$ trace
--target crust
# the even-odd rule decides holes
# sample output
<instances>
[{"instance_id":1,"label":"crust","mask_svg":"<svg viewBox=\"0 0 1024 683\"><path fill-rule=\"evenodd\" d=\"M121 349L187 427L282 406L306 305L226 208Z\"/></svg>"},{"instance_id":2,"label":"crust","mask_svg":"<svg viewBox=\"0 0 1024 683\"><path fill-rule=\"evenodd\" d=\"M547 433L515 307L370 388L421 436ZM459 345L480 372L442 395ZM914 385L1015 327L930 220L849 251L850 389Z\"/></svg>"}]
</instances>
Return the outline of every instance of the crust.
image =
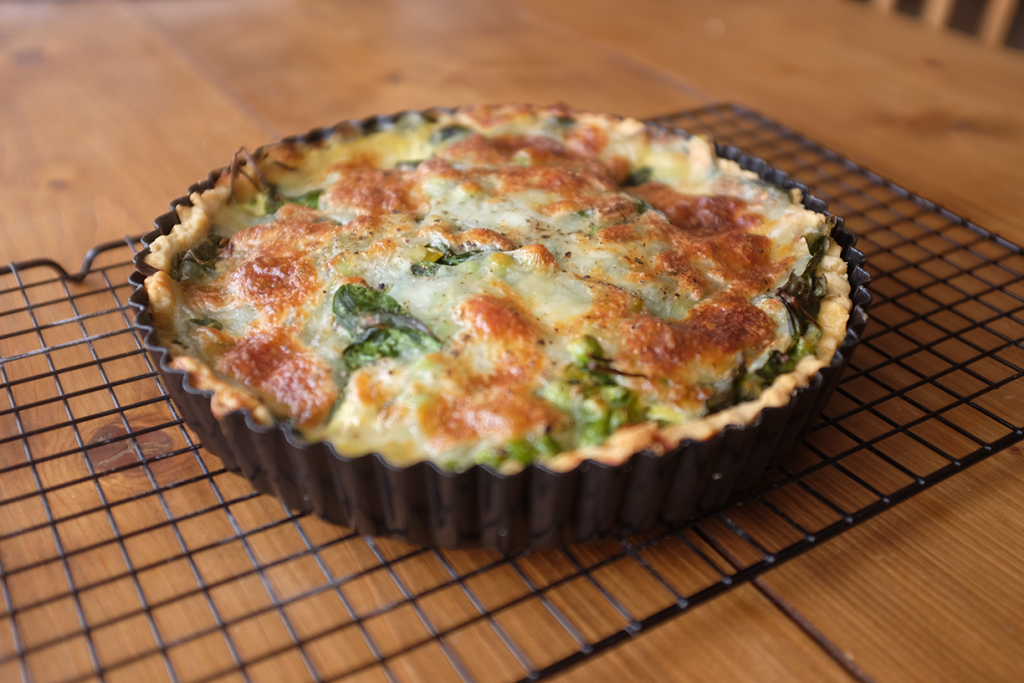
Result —
<instances>
[{"instance_id":1,"label":"crust","mask_svg":"<svg viewBox=\"0 0 1024 683\"><path fill-rule=\"evenodd\" d=\"M559 454L542 464L553 471L571 470L587 459L614 465L622 463L643 449L661 455L685 440L705 440L717 434L728 425L746 425L755 420L764 408L787 405L796 390L807 385L818 371L829 363L845 336L851 306L849 284L846 277L847 263L840 257L841 247L833 242L818 272L826 276L829 291L822 301L818 321L823 333L815 356L802 359L794 371L780 376L757 399L687 423L659 428L656 422L645 422L620 428L602 444ZM212 391L211 408L218 419L235 410L249 410L257 424L272 425L275 421L268 404L258 395L222 379L203 361L184 355L186 350L174 342L174 310L182 305L181 288L170 276L175 255L196 245L209 232L211 215L228 203L231 193L223 176L215 188L190 195L192 206L176 207L180 221L167 236L157 237L144 261L158 271L144 281L158 338L172 351L171 367L188 372L190 382L196 389ZM741 170L735 162L714 158L710 145L696 145L690 162L695 168L717 162L720 168L741 177L757 177L754 173ZM546 268L558 268L558 262L543 246L533 245L509 253L515 260L539 264ZM633 120L594 114L579 114L579 121L599 122L606 127L632 132L645 125ZM463 120L480 116L460 111L455 116ZM244 193L252 193L251 184L244 177L236 181L246 184ZM794 201L800 202L800 191L794 191ZM502 469L507 472L518 468L512 465Z\"/></svg>"},{"instance_id":2,"label":"crust","mask_svg":"<svg viewBox=\"0 0 1024 683\"><path fill-rule=\"evenodd\" d=\"M218 187L201 193L192 193L189 198L193 206L179 205L176 210L180 221L168 235L158 237L150 246L150 251L145 258L146 264L166 273L170 273L175 256L180 252L190 249L203 239L209 231L211 214L219 207L226 203L230 193L228 187Z\"/></svg>"},{"instance_id":3,"label":"crust","mask_svg":"<svg viewBox=\"0 0 1024 683\"><path fill-rule=\"evenodd\" d=\"M187 356L180 356L173 359L170 364L172 368L188 372L190 384L196 389L213 392L211 403L212 413L219 419L236 410L248 410L257 424L271 426L275 421L265 403L257 396L233 386L216 376L206 363Z\"/></svg>"},{"instance_id":4,"label":"crust","mask_svg":"<svg viewBox=\"0 0 1024 683\"><path fill-rule=\"evenodd\" d=\"M180 289L175 281L167 273L162 270L145 279L145 286L150 304L150 310L158 336L165 344L172 341L175 337L174 326L174 312L181 304Z\"/></svg>"}]
</instances>

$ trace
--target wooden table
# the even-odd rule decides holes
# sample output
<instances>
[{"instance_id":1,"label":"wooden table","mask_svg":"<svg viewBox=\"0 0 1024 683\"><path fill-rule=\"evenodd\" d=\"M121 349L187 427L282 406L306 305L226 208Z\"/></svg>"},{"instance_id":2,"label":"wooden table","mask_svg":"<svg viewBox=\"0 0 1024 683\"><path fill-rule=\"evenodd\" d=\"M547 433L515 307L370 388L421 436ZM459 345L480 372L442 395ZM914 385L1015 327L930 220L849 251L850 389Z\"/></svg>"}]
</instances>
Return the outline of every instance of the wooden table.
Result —
<instances>
[{"instance_id":1,"label":"wooden table","mask_svg":"<svg viewBox=\"0 0 1024 683\"><path fill-rule=\"evenodd\" d=\"M87 0L80 2L0 2L0 263L47 256L74 270L87 248L98 242L144 233L169 200L211 168L225 165L233 151L345 118L439 104L510 101L553 102L644 117L728 100L745 104L1015 242L1024 244L1024 54L982 46L968 37L933 31L906 18L878 15L868 6L846 0L793 0L665 3L658 0L476 3L463 0L360 2L245 0ZM563 673L565 680L850 681L1024 681L1024 592L1018 574L1024 555L1024 451L1012 446L965 472L745 585L736 588ZM0 680L27 671L37 680L58 679L59 669L37 661L24 670L11 656L9 617L0 619ZM141 660L111 672L108 680L158 680L168 674L158 661ZM394 675L403 680L440 680L435 658L408 659ZM284 659L252 680L301 680ZM271 637L261 626L235 636L244 645ZM16 510L2 507L3 525L18 524ZM529 616L512 615L510 628L530 625ZM481 663L484 671L503 671L507 661ZM51 623L70 618L47 612L35 616ZM88 621L92 607L77 598ZM71 656L55 645L53 658Z\"/></svg>"}]
</instances>

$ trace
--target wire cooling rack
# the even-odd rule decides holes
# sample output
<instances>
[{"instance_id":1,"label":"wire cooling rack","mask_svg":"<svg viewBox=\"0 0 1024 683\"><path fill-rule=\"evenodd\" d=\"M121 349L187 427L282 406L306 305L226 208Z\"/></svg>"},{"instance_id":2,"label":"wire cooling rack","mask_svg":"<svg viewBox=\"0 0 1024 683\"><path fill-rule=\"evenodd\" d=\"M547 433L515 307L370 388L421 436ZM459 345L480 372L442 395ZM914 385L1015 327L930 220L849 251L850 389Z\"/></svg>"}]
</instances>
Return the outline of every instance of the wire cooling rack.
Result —
<instances>
[{"instance_id":1,"label":"wire cooling rack","mask_svg":"<svg viewBox=\"0 0 1024 683\"><path fill-rule=\"evenodd\" d=\"M489 551L439 551L355 536L310 516L292 514L273 498L258 494L203 449L170 403L132 325L127 302L134 240L98 246L77 277L54 277L54 264L35 260L0 271L0 680L63 681L407 681L428 670L430 680L507 681L542 678L686 610L851 527L1024 437L1024 417L1016 406L1024 392L1024 261L1021 250L749 110L729 104L665 117L662 121L736 146L803 181L859 234L876 301L864 340L823 417L804 444L742 499L677 529L662 529L641 538L504 557Z\"/></svg>"}]
</instances>

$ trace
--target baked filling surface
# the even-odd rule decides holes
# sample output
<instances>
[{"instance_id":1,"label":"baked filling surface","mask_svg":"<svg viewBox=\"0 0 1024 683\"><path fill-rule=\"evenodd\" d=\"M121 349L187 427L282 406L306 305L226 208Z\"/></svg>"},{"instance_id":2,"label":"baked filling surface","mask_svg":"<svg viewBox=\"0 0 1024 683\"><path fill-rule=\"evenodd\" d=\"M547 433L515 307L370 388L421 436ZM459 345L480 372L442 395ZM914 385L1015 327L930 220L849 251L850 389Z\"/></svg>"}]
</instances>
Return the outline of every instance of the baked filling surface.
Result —
<instances>
[{"instance_id":1,"label":"baked filling surface","mask_svg":"<svg viewBox=\"0 0 1024 683\"><path fill-rule=\"evenodd\" d=\"M802 208L799 193L772 187L730 161L716 158L710 142L629 119L552 107L510 105L402 115L367 132L344 126L319 143L285 142L263 148L256 159L239 157L211 190L191 195L192 206L178 206L179 225L151 245L146 288L158 337L196 388L211 390L214 415L247 408L259 424L289 423L306 441L330 441L343 456L377 452L397 465L429 459L446 469L461 470L480 462L507 473L534 462L565 470L588 458L617 464L641 449L663 452L687 438L706 439L729 424L749 424L765 406L781 406L828 361L845 335L850 303L846 269L825 216Z\"/></svg>"}]
</instances>

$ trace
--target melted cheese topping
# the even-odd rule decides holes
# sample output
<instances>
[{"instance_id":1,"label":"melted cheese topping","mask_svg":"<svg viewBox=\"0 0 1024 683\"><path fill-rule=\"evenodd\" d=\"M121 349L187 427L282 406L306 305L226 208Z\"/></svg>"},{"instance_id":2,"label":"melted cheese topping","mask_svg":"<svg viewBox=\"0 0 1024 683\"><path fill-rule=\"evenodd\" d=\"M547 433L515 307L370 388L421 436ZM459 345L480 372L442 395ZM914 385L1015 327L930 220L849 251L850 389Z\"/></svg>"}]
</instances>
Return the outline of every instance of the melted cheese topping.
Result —
<instances>
[{"instance_id":1,"label":"melted cheese topping","mask_svg":"<svg viewBox=\"0 0 1024 683\"><path fill-rule=\"evenodd\" d=\"M399 465L427 459L457 470L482 461L509 472L534 459L563 470L589 457L616 462L645 447L661 452L685 438L706 438L728 423L750 421L764 405L778 405L828 361L845 333L849 286L835 244L820 266L829 288L821 304L817 349L753 400L710 415L709 397L739 369L760 367L794 341L789 314L775 291L810 258L804 236L822 233L825 219L728 161L717 160L707 139L684 137L628 119L525 106L465 108L429 121L415 112L367 135L337 134L320 144L281 143L263 150L260 178L245 167L180 209L181 224L155 241L146 260L160 272L146 280L157 332L195 383L215 391L214 412L248 407L258 422L289 421L308 441L328 440L345 456L377 452ZM385 292L435 336L440 345L408 348L359 368L347 366L345 351L359 341L340 326L331 302L342 284ZM172 278L177 259L206 239L220 251L207 277ZM307 202L268 206L277 197L295 197L322 189ZM578 355L580 339L597 344L589 362Z\"/></svg>"}]
</instances>

